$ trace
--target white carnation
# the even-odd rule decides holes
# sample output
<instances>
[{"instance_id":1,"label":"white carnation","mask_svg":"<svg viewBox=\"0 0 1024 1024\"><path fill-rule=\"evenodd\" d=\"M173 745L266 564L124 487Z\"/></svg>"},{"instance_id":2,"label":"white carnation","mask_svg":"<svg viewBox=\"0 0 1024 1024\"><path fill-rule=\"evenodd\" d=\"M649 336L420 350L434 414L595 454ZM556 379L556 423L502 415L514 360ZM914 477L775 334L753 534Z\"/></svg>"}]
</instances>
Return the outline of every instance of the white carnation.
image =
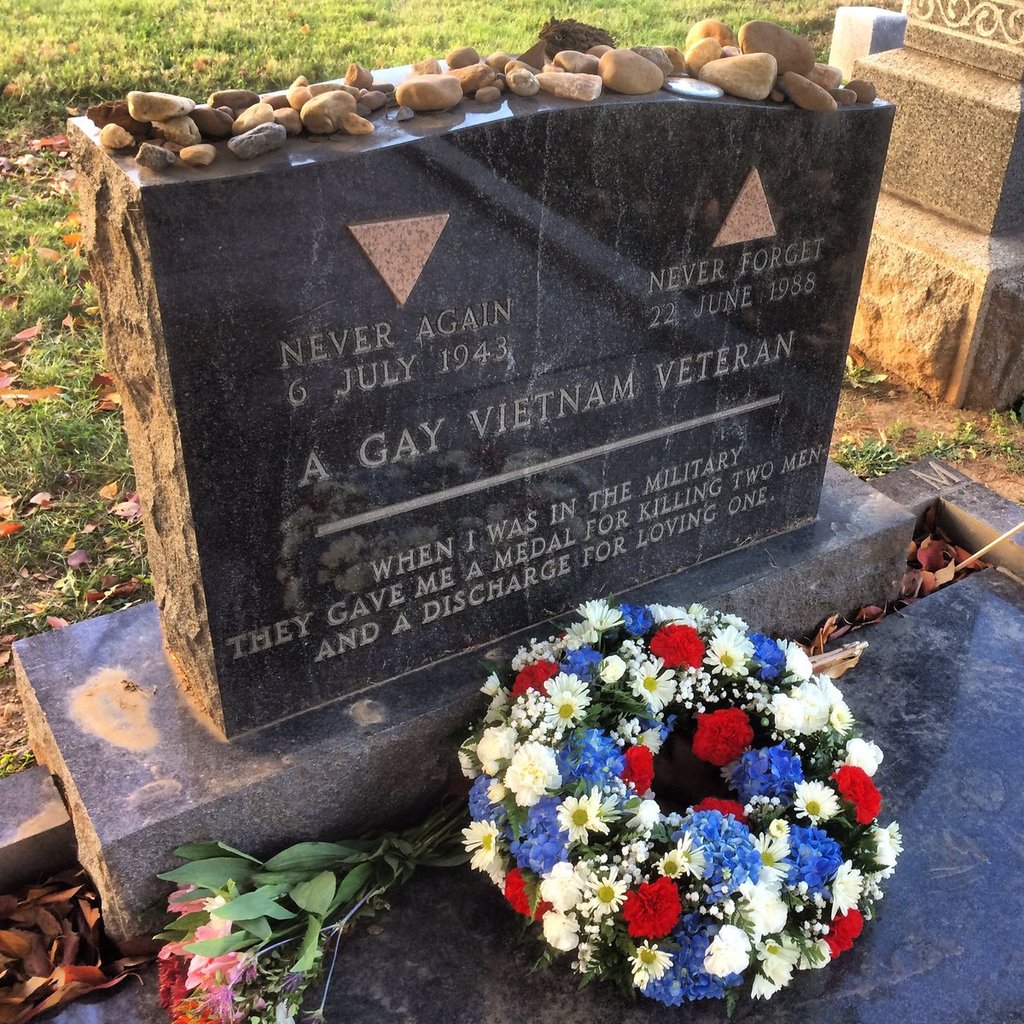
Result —
<instances>
[{"instance_id":1,"label":"white carnation","mask_svg":"<svg viewBox=\"0 0 1024 1024\"><path fill-rule=\"evenodd\" d=\"M546 941L554 948L561 951L569 951L575 949L579 943L579 924L574 917L552 910L546 913L543 918L543 933Z\"/></svg>"},{"instance_id":2,"label":"white carnation","mask_svg":"<svg viewBox=\"0 0 1024 1024\"><path fill-rule=\"evenodd\" d=\"M808 680L813 673L813 667L809 657L803 647L792 641L780 641L780 645L785 648L786 660L786 672L802 680Z\"/></svg>"},{"instance_id":3,"label":"white carnation","mask_svg":"<svg viewBox=\"0 0 1024 1024\"><path fill-rule=\"evenodd\" d=\"M485 774L492 776L496 774L500 768L499 762L511 759L514 753L517 735L516 730L508 726L501 727L491 727L485 730L481 736L476 752L477 757Z\"/></svg>"},{"instance_id":4,"label":"white carnation","mask_svg":"<svg viewBox=\"0 0 1024 1024\"><path fill-rule=\"evenodd\" d=\"M750 940L741 929L733 925L724 924L707 948L704 959L704 967L707 972L718 977L724 977L741 972L748 966L751 948Z\"/></svg>"},{"instance_id":5,"label":"white carnation","mask_svg":"<svg viewBox=\"0 0 1024 1024\"><path fill-rule=\"evenodd\" d=\"M883 751L874 742L865 740L861 738L851 738L846 745L846 754L844 764L861 768L869 776L874 776L884 757Z\"/></svg>"},{"instance_id":6,"label":"white carnation","mask_svg":"<svg viewBox=\"0 0 1024 1024\"><path fill-rule=\"evenodd\" d=\"M515 751L505 775L504 782L508 789L514 794L517 805L526 807L534 806L549 789L556 789L562 782L553 750L537 741L525 744Z\"/></svg>"},{"instance_id":7,"label":"white carnation","mask_svg":"<svg viewBox=\"0 0 1024 1024\"><path fill-rule=\"evenodd\" d=\"M625 661L617 655L611 655L602 661L599 672L601 678L605 683L613 684L620 680L625 672L627 667Z\"/></svg>"}]
</instances>

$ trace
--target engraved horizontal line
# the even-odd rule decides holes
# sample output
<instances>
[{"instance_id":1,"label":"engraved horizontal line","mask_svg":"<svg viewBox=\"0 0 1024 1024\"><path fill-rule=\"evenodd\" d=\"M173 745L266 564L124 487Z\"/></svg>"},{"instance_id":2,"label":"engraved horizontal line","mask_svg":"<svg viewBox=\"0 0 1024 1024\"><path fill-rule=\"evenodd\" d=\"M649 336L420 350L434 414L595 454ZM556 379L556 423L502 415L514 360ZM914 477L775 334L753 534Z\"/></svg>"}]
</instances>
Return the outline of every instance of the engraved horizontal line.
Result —
<instances>
[{"instance_id":1,"label":"engraved horizontal line","mask_svg":"<svg viewBox=\"0 0 1024 1024\"><path fill-rule=\"evenodd\" d=\"M656 429L536 464L456 486L447 490L434 492L377 509L320 525L315 532L318 537L328 536L396 516L564 467L592 458L669 437L701 426L775 405L781 400L781 393L772 396Z\"/></svg>"}]
</instances>

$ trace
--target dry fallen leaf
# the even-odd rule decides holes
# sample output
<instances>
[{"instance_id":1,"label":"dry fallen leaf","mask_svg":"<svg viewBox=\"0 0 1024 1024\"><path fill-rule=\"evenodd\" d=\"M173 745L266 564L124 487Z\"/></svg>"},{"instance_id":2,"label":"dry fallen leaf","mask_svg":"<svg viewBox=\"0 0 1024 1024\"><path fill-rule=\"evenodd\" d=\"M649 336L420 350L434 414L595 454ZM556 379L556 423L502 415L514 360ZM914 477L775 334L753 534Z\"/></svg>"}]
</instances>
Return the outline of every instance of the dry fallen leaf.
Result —
<instances>
[{"instance_id":1,"label":"dry fallen leaf","mask_svg":"<svg viewBox=\"0 0 1024 1024\"><path fill-rule=\"evenodd\" d=\"M23 525L15 522L6 521L8 522L0 522L0 537L11 535L23 529Z\"/></svg>"},{"instance_id":2,"label":"dry fallen leaf","mask_svg":"<svg viewBox=\"0 0 1024 1024\"><path fill-rule=\"evenodd\" d=\"M63 389L59 386L52 385L47 387L34 389L0 388L0 402L9 407L13 407L19 405L26 406L34 402L54 397L60 394Z\"/></svg>"},{"instance_id":3,"label":"dry fallen leaf","mask_svg":"<svg viewBox=\"0 0 1024 1024\"><path fill-rule=\"evenodd\" d=\"M12 340L16 342L22 342L31 340L38 336L42 330L41 325L37 324L23 330L14 336Z\"/></svg>"},{"instance_id":4,"label":"dry fallen leaf","mask_svg":"<svg viewBox=\"0 0 1024 1024\"><path fill-rule=\"evenodd\" d=\"M100 497L105 499L110 500L116 497L119 491L119 486L115 480L104 485L99 489L98 493Z\"/></svg>"},{"instance_id":5,"label":"dry fallen leaf","mask_svg":"<svg viewBox=\"0 0 1024 1024\"><path fill-rule=\"evenodd\" d=\"M56 616L46 616L46 623L53 629L59 629L67 627L69 623L66 619Z\"/></svg>"}]
</instances>

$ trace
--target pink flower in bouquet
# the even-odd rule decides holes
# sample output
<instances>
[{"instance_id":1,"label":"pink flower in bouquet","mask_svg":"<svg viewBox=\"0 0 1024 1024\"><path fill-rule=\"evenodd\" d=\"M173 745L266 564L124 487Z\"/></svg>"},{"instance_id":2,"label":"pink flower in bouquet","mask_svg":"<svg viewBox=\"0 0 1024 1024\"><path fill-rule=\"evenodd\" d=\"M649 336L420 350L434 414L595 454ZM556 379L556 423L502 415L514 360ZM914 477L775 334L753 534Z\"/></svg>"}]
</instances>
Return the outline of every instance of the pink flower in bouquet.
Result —
<instances>
[{"instance_id":1,"label":"pink flower in bouquet","mask_svg":"<svg viewBox=\"0 0 1024 1024\"><path fill-rule=\"evenodd\" d=\"M188 886L171 893L168 899L168 911L173 914L182 915L206 909L208 898L203 897L184 902L183 897L196 890L194 886Z\"/></svg>"},{"instance_id":2,"label":"pink flower in bouquet","mask_svg":"<svg viewBox=\"0 0 1024 1024\"><path fill-rule=\"evenodd\" d=\"M208 991L220 986L233 986L241 972L242 953L237 952L229 952L213 958L195 954L190 962L185 986L190 990L200 987ZM230 934L232 926L230 921L212 917L210 922L197 929L193 941L222 938Z\"/></svg>"}]
</instances>

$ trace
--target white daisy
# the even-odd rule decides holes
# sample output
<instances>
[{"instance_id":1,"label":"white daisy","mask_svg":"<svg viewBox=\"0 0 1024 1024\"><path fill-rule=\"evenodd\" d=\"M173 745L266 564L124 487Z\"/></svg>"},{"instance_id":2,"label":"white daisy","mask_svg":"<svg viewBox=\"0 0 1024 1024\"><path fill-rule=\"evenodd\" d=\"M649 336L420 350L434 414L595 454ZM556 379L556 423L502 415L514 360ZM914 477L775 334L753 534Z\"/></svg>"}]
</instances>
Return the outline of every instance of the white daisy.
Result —
<instances>
[{"instance_id":1,"label":"white daisy","mask_svg":"<svg viewBox=\"0 0 1024 1024\"><path fill-rule=\"evenodd\" d=\"M838 870L831 884L832 898L832 908L831 915L833 919L839 914L843 914L856 907L862 893L864 884L862 874L859 869L855 868L850 861L845 861Z\"/></svg>"},{"instance_id":2,"label":"white daisy","mask_svg":"<svg viewBox=\"0 0 1024 1024\"><path fill-rule=\"evenodd\" d=\"M463 775L467 778L474 779L480 775L480 771L475 760L470 752L461 748L458 752L458 759Z\"/></svg>"},{"instance_id":3,"label":"white daisy","mask_svg":"<svg viewBox=\"0 0 1024 1024\"><path fill-rule=\"evenodd\" d=\"M841 736L845 736L851 729L855 723L855 721L851 710L844 700L840 700L832 706L829 717L829 722L835 732Z\"/></svg>"},{"instance_id":4,"label":"white daisy","mask_svg":"<svg viewBox=\"0 0 1024 1024\"><path fill-rule=\"evenodd\" d=\"M537 742L530 742L523 745L514 753L504 778L505 785L515 796L516 804L525 807L534 806L549 789L554 789L561 785L562 781L553 750L549 747Z\"/></svg>"},{"instance_id":5,"label":"white daisy","mask_svg":"<svg viewBox=\"0 0 1024 1024\"><path fill-rule=\"evenodd\" d=\"M770 831L752 837L753 843L761 858L760 881L773 890L778 890L786 877L790 866L786 859L790 851L787 835L788 835L788 826L784 835L773 835Z\"/></svg>"},{"instance_id":6,"label":"white daisy","mask_svg":"<svg viewBox=\"0 0 1024 1024\"><path fill-rule=\"evenodd\" d=\"M779 838L788 839L790 832L789 824L784 818L777 818L772 820L769 825L767 830L769 835L775 838Z\"/></svg>"},{"instance_id":7,"label":"white daisy","mask_svg":"<svg viewBox=\"0 0 1024 1024\"><path fill-rule=\"evenodd\" d=\"M671 670L664 668L664 662L659 658L642 661L632 667L631 690L637 696L645 700L654 712L659 712L674 699L677 687L675 673Z\"/></svg>"},{"instance_id":8,"label":"white daisy","mask_svg":"<svg viewBox=\"0 0 1024 1024\"><path fill-rule=\"evenodd\" d=\"M803 647L794 641L779 641L780 646L784 649L786 656L786 672L801 680L808 680L813 672L813 667L809 657Z\"/></svg>"},{"instance_id":9,"label":"white daisy","mask_svg":"<svg viewBox=\"0 0 1024 1024\"><path fill-rule=\"evenodd\" d=\"M672 963L672 956L646 941L636 948L636 952L630 959L634 984L642 989L651 981L660 979Z\"/></svg>"},{"instance_id":10,"label":"white daisy","mask_svg":"<svg viewBox=\"0 0 1024 1024\"><path fill-rule=\"evenodd\" d=\"M602 633L621 625L624 621L620 610L611 606L606 600L600 599L585 602L576 609L577 613L598 633Z\"/></svg>"},{"instance_id":11,"label":"white daisy","mask_svg":"<svg viewBox=\"0 0 1024 1024\"><path fill-rule=\"evenodd\" d=\"M602 874L594 873L589 880L589 892L591 896L591 905L594 916L599 918L618 912L621 907L629 888L629 884L626 879L618 877L619 868L615 865L606 873Z\"/></svg>"},{"instance_id":12,"label":"white daisy","mask_svg":"<svg viewBox=\"0 0 1024 1024\"><path fill-rule=\"evenodd\" d=\"M694 618L690 611L678 606L653 604L648 607L655 624L659 625L669 623L682 624L696 626Z\"/></svg>"},{"instance_id":13,"label":"white daisy","mask_svg":"<svg viewBox=\"0 0 1024 1024\"><path fill-rule=\"evenodd\" d=\"M598 643L600 635L587 620L571 623L566 630L564 644L566 651L574 651L586 645Z\"/></svg>"},{"instance_id":14,"label":"white daisy","mask_svg":"<svg viewBox=\"0 0 1024 1024\"><path fill-rule=\"evenodd\" d=\"M800 957L799 951L790 939L770 936L757 944L755 948L761 970L755 977L752 989L752 997L768 999L791 981L794 969Z\"/></svg>"},{"instance_id":15,"label":"white daisy","mask_svg":"<svg viewBox=\"0 0 1024 1024\"><path fill-rule=\"evenodd\" d=\"M892 872L903 849L902 836L898 823L894 822L885 828L875 828L873 835L876 846L875 860L886 869L882 877L888 877Z\"/></svg>"},{"instance_id":16,"label":"white daisy","mask_svg":"<svg viewBox=\"0 0 1024 1024\"><path fill-rule=\"evenodd\" d=\"M547 683L547 689L550 705L544 718L552 725L566 727L574 725L582 718L591 701L588 685L574 675L561 673Z\"/></svg>"},{"instance_id":17,"label":"white daisy","mask_svg":"<svg viewBox=\"0 0 1024 1024\"><path fill-rule=\"evenodd\" d=\"M677 842L675 848L667 852L658 863L658 868L661 874L671 878L677 878L684 874L697 878L702 877L706 866L706 862L703 852L693 845L693 835L687 831Z\"/></svg>"},{"instance_id":18,"label":"white daisy","mask_svg":"<svg viewBox=\"0 0 1024 1024\"><path fill-rule=\"evenodd\" d=\"M487 791L488 800L493 804L497 804L504 800L508 792L506 786L500 781L495 779L489 785Z\"/></svg>"},{"instance_id":19,"label":"white daisy","mask_svg":"<svg viewBox=\"0 0 1024 1024\"><path fill-rule=\"evenodd\" d=\"M472 853L471 866L476 870L486 871L490 868L498 857L498 849L497 842L500 834L496 823L492 821L480 821L472 823L461 831L464 837L463 844L467 852Z\"/></svg>"},{"instance_id":20,"label":"white daisy","mask_svg":"<svg viewBox=\"0 0 1024 1024\"><path fill-rule=\"evenodd\" d=\"M796 813L807 818L814 824L831 819L840 812L840 804L835 791L823 783L816 781L803 781L795 786L795 805Z\"/></svg>"},{"instance_id":21,"label":"white daisy","mask_svg":"<svg viewBox=\"0 0 1024 1024\"><path fill-rule=\"evenodd\" d=\"M748 674L747 661L754 656L754 646L747 636L733 625L729 625L714 631L708 645L704 663L713 669L719 669L723 674L742 677Z\"/></svg>"},{"instance_id":22,"label":"white daisy","mask_svg":"<svg viewBox=\"0 0 1024 1024\"><path fill-rule=\"evenodd\" d=\"M557 816L560 827L569 833L570 842L586 843L591 832L608 834L608 826L601 818L601 791L597 788L592 788L589 794L583 797L568 797L558 807Z\"/></svg>"}]
</instances>

